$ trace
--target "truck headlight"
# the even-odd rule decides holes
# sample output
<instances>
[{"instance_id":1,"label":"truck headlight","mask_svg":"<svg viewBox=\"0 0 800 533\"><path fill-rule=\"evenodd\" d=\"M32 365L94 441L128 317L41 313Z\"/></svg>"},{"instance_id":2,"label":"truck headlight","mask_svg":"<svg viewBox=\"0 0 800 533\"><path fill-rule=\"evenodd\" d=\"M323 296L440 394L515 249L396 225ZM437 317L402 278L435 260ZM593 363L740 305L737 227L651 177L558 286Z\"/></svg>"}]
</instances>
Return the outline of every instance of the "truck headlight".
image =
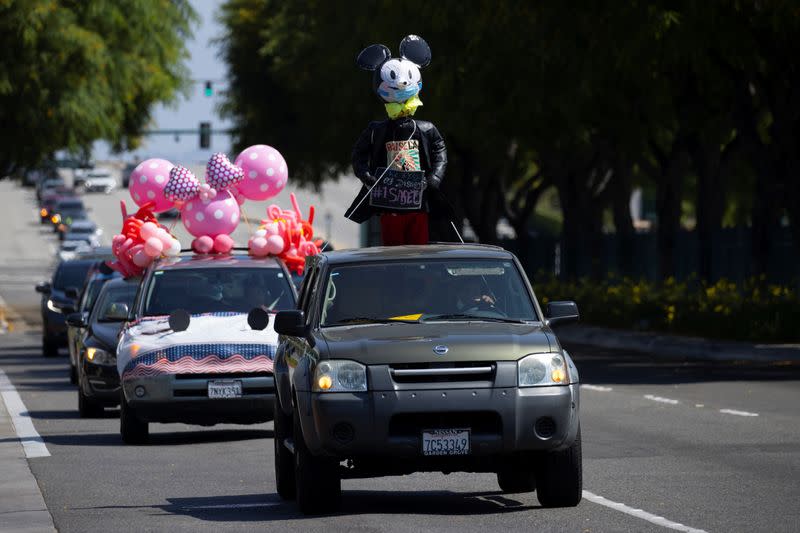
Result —
<instances>
[{"instance_id":1,"label":"truck headlight","mask_svg":"<svg viewBox=\"0 0 800 533\"><path fill-rule=\"evenodd\" d=\"M542 354L533 354L518 360L518 386L522 387L539 386L562 385L569 383L569 373L563 357L558 353L544 353Z\"/></svg>"},{"instance_id":2,"label":"truck headlight","mask_svg":"<svg viewBox=\"0 0 800 533\"><path fill-rule=\"evenodd\" d=\"M95 364L102 365L116 365L116 360L115 355L101 349L92 347L88 347L86 351L87 360Z\"/></svg>"},{"instance_id":3,"label":"truck headlight","mask_svg":"<svg viewBox=\"0 0 800 533\"><path fill-rule=\"evenodd\" d=\"M367 391L367 386L366 367L359 363L347 360L326 360L318 363L314 371L313 388L313 392L352 392Z\"/></svg>"}]
</instances>

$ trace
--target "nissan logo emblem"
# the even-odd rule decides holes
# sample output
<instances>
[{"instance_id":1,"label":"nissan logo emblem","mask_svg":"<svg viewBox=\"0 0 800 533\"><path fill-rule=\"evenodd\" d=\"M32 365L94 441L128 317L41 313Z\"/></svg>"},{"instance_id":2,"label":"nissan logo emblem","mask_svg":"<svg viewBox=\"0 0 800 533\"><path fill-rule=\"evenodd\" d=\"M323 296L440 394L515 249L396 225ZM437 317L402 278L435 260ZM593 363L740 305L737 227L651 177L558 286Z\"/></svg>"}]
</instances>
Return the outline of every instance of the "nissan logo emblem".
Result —
<instances>
[{"instance_id":1,"label":"nissan logo emblem","mask_svg":"<svg viewBox=\"0 0 800 533\"><path fill-rule=\"evenodd\" d=\"M438 355L445 355L449 350L448 346L444 345L438 345L433 348L434 353Z\"/></svg>"}]
</instances>

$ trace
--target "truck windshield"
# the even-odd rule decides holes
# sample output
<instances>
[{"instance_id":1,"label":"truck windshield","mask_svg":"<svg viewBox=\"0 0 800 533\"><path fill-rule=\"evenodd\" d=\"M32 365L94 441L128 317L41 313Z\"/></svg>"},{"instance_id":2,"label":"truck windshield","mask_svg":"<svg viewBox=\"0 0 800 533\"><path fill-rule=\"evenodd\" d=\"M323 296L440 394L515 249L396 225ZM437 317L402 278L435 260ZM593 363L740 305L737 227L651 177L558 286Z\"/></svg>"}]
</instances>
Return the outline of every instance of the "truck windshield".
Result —
<instances>
[{"instance_id":1,"label":"truck windshield","mask_svg":"<svg viewBox=\"0 0 800 533\"><path fill-rule=\"evenodd\" d=\"M538 320L530 295L520 273L512 261L504 260L419 260L411 262L375 263L343 266L332 269L326 282L322 307L321 326L329 326L375 322L408 321L470 321L526 322Z\"/></svg>"},{"instance_id":2,"label":"truck windshield","mask_svg":"<svg viewBox=\"0 0 800 533\"><path fill-rule=\"evenodd\" d=\"M167 315L178 309L186 310L191 314L197 314L215 312L228 312L247 313L256 306L275 311L294 308L294 298L290 282L279 268L181 268L172 270L160 270L154 272L145 296L144 309L144 316L154 316Z\"/></svg>"}]
</instances>

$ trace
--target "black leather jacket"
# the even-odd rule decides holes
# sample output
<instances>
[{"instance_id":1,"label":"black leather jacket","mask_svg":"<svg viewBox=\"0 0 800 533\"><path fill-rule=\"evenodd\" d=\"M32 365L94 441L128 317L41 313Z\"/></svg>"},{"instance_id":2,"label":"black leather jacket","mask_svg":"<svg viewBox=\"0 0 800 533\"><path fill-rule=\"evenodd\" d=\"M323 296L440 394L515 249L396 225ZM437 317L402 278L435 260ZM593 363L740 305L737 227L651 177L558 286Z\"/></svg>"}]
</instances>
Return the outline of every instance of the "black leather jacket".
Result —
<instances>
[{"instance_id":1,"label":"black leather jacket","mask_svg":"<svg viewBox=\"0 0 800 533\"><path fill-rule=\"evenodd\" d=\"M430 122L405 117L396 120L372 121L359 137L352 151L352 163L355 174L364 184L352 204L345 213L346 217L360 224L380 212L369 205L369 199L362 200L377 177L376 168L387 166L386 141L403 141L411 138L419 141L420 165L425 172L427 186L423 195L422 209L434 216L451 216L453 210L439 188L444 176L447 163L447 154L444 140L435 126Z\"/></svg>"}]
</instances>

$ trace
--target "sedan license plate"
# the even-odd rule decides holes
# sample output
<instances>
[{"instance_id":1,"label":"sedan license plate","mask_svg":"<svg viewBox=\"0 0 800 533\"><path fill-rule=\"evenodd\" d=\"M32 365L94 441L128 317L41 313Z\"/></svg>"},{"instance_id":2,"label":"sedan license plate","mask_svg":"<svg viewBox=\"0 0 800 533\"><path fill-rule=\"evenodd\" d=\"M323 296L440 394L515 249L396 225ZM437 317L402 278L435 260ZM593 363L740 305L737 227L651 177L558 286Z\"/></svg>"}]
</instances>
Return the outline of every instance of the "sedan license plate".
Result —
<instances>
[{"instance_id":1,"label":"sedan license plate","mask_svg":"<svg viewBox=\"0 0 800 533\"><path fill-rule=\"evenodd\" d=\"M242 396L242 386L241 381L208 381L208 398L238 398Z\"/></svg>"},{"instance_id":2,"label":"sedan license plate","mask_svg":"<svg viewBox=\"0 0 800 533\"><path fill-rule=\"evenodd\" d=\"M455 455L468 455L470 452L470 429L434 429L432 430L423 430L422 435L422 454L428 456Z\"/></svg>"}]
</instances>

